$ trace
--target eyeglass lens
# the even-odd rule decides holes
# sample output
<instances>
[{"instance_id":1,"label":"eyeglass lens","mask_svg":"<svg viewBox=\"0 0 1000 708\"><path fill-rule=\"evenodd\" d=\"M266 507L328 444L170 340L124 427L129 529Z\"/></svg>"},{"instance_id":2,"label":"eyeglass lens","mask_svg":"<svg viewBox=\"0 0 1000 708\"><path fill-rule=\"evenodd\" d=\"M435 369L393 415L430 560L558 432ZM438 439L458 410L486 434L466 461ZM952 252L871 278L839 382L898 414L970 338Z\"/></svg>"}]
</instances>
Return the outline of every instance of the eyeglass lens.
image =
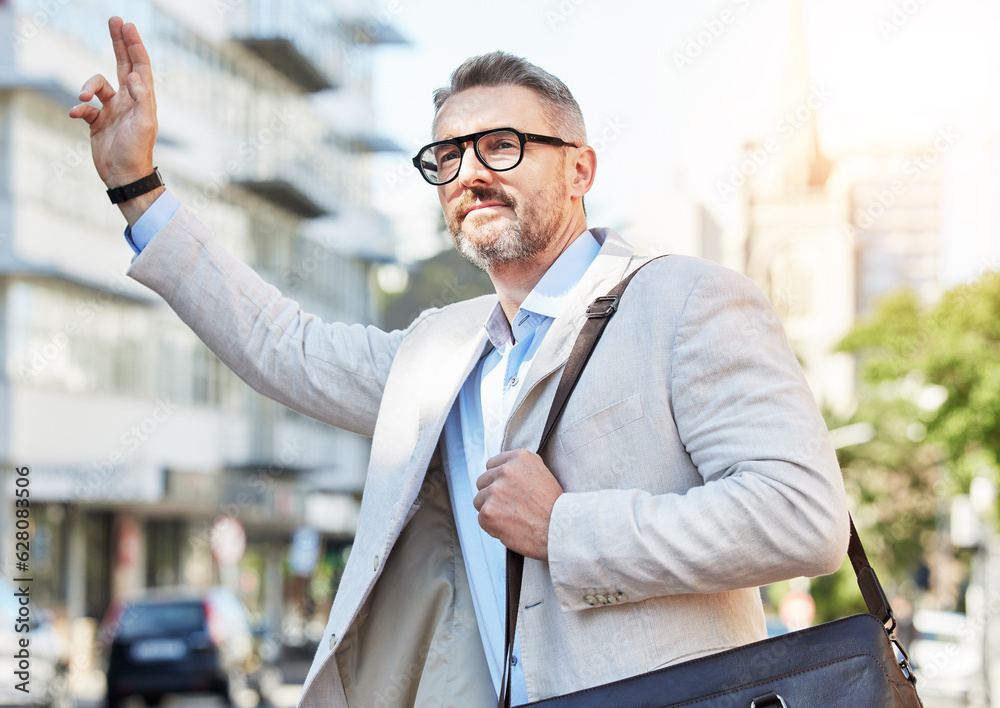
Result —
<instances>
[{"instance_id":1,"label":"eyeglass lens","mask_svg":"<svg viewBox=\"0 0 1000 708\"><path fill-rule=\"evenodd\" d=\"M510 131L501 130L486 134L477 141L477 151L486 166L494 170L501 171L513 167L521 159L521 144L517 135ZM463 152L450 143L428 147L420 154L419 161L421 169L429 181L436 184L442 184L452 179L460 168Z\"/></svg>"}]
</instances>

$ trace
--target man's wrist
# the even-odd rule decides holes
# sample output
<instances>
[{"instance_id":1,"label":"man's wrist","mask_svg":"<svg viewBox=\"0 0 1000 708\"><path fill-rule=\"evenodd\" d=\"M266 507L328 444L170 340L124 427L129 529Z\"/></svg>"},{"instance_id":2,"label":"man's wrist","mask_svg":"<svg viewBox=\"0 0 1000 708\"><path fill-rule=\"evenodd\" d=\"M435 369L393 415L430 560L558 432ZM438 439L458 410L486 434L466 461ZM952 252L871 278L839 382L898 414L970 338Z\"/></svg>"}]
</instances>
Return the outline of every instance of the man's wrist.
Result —
<instances>
[{"instance_id":1,"label":"man's wrist","mask_svg":"<svg viewBox=\"0 0 1000 708\"><path fill-rule=\"evenodd\" d=\"M139 180L153 172L156 168L151 161L147 166L136 169L132 169L111 175L110 174L103 178L107 189L114 189Z\"/></svg>"},{"instance_id":2,"label":"man's wrist","mask_svg":"<svg viewBox=\"0 0 1000 708\"><path fill-rule=\"evenodd\" d=\"M149 192L164 184L160 174L158 168L154 167L152 172L148 173L136 180L117 187L112 187L107 190L107 194L113 204L120 204Z\"/></svg>"},{"instance_id":3,"label":"man's wrist","mask_svg":"<svg viewBox=\"0 0 1000 708\"><path fill-rule=\"evenodd\" d=\"M159 197L166 190L166 186L160 186L153 190L117 205L131 228L139 219Z\"/></svg>"}]
</instances>

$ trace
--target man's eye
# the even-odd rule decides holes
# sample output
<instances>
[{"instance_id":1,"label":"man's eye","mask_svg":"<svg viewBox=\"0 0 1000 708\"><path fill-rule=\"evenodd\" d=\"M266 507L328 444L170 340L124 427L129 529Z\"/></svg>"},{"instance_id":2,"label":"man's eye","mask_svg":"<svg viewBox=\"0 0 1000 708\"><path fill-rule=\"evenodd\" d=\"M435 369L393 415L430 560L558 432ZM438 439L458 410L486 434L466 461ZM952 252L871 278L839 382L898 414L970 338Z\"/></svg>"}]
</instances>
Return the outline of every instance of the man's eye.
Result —
<instances>
[{"instance_id":1,"label":"man's eye","mask_svg":"<svg viewBox=\"0 0 1000 708\"><path fill-rule=\"evenodd\" d=\"M439 153L436 158L439 165L442 165L450 161L455 160L460 158L459 153L455 150L451 150Z\"/></svg>"},{"instance_id":2,"label":"man's eye","mask_svg":"<svg viewBox=\"0 0 1000 708\"><path fill-rule=\"evenodd\" d=\"M520 148L520 143L516 136L509 133L500 133L486 136L480 144L480 150L496 156L502 156L507 157L519 152Z\"/></svg>"}]
</instances>

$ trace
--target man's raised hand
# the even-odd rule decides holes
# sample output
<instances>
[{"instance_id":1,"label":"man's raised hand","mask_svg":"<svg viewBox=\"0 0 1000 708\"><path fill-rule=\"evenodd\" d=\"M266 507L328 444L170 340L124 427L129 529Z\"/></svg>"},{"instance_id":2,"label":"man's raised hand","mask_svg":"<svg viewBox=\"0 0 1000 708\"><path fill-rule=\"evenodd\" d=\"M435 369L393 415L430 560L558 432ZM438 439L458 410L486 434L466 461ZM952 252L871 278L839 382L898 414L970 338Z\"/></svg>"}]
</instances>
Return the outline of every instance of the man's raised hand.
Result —
<instances>
[{"instance_id":1,"label":"man's raised hand","mask_svg":"<svg viewBox=\"0 0 1000 708\"><path fill-rule=\"evenodd\" d=\"M92 155L99 175L109 188L124 185L142 178L153 172L153 149L157 132L156 107L153 89L153 77L148 54L134 25L124 23L120 17L112 17L108 22L117 62L117 75L119 87L116 93L103 75L98 74L85 83L79 96L80 101L89 101L96 96L103 106L98 108L88 103L75 105L69 112L70 117L85 120L90 126ZM155 191L156 197L162 189Z\"/></svg>"}]
</instances>

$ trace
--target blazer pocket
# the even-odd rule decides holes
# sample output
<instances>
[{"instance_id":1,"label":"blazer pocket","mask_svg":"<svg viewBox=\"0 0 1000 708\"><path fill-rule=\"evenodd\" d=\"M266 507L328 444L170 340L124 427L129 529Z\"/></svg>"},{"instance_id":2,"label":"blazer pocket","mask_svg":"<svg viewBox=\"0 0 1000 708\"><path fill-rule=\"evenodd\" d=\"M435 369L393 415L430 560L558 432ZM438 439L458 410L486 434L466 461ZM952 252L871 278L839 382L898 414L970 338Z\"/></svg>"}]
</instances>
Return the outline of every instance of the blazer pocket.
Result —
<instances>
[{"instance_id":1,"label":"blazer pocket","mask_svg":"<svg viewBox=\"0 0 1000 708\"><path fill-rule=\"evenodd\" d=\"M637 393L596 412L569 426L558 435L564 454L568 455L583 446L607 435L643 417L643 411L640 394Z\"/></svg>"}]
</instances>

